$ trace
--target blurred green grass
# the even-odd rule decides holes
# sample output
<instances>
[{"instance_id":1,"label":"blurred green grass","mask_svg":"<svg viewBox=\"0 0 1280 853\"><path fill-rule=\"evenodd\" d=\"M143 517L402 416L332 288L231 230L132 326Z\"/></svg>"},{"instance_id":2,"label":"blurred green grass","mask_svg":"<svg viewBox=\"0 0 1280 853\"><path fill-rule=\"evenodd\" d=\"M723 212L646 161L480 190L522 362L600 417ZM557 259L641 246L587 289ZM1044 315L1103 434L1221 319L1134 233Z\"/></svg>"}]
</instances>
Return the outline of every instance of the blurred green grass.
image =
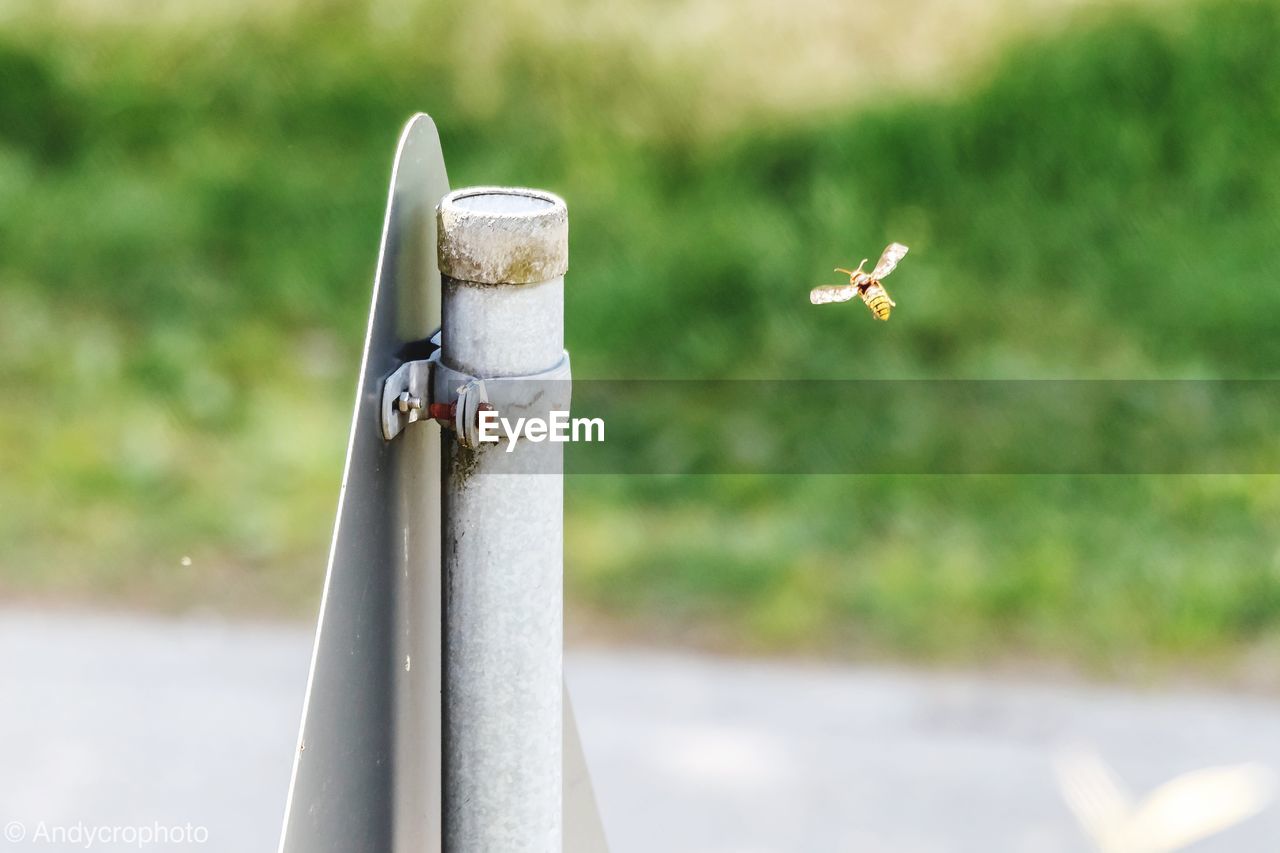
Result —
<instances>
[{"instance_id":1,"label":"blurred green grass","mask_svg":"<svg viewBox=\"0 0 1280 853\"><path fill-rule=\"evenodd\" d=\"M757 115L733 128L701 133L688 102L646 97L645 69L629 51L567 51L533 38L510 40L485 66L457 64L449 49L468 13L466 3L438 3L387 29L361 4L310 4L280 21L158 32L123 26L68 28L34 14L10 21L0 41L0 584L9 595L101 597L156 606L303 614L314 608L327 545L393 140L408 114L425 108L439 123L452 182L546 185L569 198L574 222L567 327L577 377L1035 378L1272 377L1280 354L1280 144L1280 9L1269 3L1217 2L1162 11L1120 10L1012 48L962 87L796 117ZM834 477L572 478L568 490L569 589L579 608L652 637L676 632L724 645L971 660L1038 655L1118 669L1140 661L1233 659L1280 636L1280 492L1273 477ZM890 289L900 304L891 323L873 326L858 310L812 309L806 290L893 239L913 247Z\"/></svg>"}]
</instances>

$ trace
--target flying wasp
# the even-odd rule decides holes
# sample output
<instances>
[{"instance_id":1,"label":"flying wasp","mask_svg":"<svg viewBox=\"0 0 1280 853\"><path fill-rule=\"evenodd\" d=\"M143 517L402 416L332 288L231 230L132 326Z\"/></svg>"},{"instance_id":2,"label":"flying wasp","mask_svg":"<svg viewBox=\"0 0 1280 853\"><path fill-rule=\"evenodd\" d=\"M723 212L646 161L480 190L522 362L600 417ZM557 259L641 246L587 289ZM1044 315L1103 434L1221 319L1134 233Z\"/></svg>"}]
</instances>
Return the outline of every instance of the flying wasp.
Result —
<instances>
[{"instance_id":1,"label":"flying wasp","mask_svg":"<svg viewBox=\"0 0 1280 853\"><path fill-rule=\"evenodd\" d=\"M811 304L821 304L847 301L856 296L860 297L868 307L875 318L883 321L889 318L891 310L897 304L889 297L880 280L889 275L908 251L908 247L896 242L887 246L873 270L869 273L862 271L868 259L863 259L856 270L838 268L834 271L849 275L848 285L832 285L815 287L810 294Z\"/></svg>"}]
</instances>

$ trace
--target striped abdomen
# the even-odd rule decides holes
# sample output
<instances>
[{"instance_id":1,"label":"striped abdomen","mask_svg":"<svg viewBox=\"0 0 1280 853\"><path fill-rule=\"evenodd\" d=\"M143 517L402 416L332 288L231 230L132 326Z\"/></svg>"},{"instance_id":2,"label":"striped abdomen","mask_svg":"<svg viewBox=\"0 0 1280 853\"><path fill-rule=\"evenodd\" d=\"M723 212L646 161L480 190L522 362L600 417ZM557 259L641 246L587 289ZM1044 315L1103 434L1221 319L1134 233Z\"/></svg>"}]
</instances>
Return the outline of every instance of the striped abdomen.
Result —
<instances>
[{"instance_id":1,"label":"striped abdomen","mask_svg":"<svg viewBox=\"0 0 1280 853\"><path fill-rule=\"evenodd\" d=\"M883 321L889 318L893 304L883 287L877 281L873 281L861 292L861 298L871 311L875 318Z\"/></svg>"}]
</instances>

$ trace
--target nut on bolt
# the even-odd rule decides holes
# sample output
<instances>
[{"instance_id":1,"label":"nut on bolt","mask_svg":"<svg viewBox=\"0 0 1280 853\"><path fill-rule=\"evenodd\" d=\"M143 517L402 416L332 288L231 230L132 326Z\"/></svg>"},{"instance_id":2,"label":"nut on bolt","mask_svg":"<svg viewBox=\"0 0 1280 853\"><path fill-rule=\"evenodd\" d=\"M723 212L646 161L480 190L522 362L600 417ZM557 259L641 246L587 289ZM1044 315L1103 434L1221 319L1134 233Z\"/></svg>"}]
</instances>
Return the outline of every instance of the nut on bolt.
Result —
<instances>
[{"instance_id":1,"label":"nut on bolt","mask_svg":"<svg viewBox=\"0 0 1280 853\"><path fill-rule=\"evenodd\" d=\"M422 398L409 394L408 390L400 393L397 399L397 407L400 412L405 413L420 411L423 407Z\"/></svg>"}]
</instances>

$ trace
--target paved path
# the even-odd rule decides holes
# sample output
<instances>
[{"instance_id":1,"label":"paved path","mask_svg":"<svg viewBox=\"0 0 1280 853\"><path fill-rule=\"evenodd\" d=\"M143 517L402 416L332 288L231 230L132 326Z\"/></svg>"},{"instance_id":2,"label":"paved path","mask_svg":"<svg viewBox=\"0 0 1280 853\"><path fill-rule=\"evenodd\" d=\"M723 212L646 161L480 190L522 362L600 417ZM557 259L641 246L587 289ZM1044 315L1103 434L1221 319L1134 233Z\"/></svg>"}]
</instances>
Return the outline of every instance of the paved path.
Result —
<instances>
[{"instance_id":1,"label":"paved path","mask_svg":"<svg viewBox=\"0 0 1280 853\"><path fill-rule=\"evenodd\" d=\"M1145 694L1113 689L1016 684L976 677L923 675L888 670L771 664L638 652L580 651L570 655L568 675L614 853L802 851L1072 851L1089 849L1059 799L1050 767L1051 752L1066 738L1094 744L1135 788L1143 791L1184 770L1254 759L1280 769L1280 702L1194 692ZM233 624L207 619L171 620L0 610L0 833L26 833L23 843L0 842L0 852L85 849L33 840L43 824L46 840L55 826L190 824L207 828L207 840L195 849L241 853L275 848L311 640L306 628ZM1280 807L1193 849L1245 853L1280 850ZM96 843L92 850L137 850L137 845Z\"/></svg>"}]
</instances>

